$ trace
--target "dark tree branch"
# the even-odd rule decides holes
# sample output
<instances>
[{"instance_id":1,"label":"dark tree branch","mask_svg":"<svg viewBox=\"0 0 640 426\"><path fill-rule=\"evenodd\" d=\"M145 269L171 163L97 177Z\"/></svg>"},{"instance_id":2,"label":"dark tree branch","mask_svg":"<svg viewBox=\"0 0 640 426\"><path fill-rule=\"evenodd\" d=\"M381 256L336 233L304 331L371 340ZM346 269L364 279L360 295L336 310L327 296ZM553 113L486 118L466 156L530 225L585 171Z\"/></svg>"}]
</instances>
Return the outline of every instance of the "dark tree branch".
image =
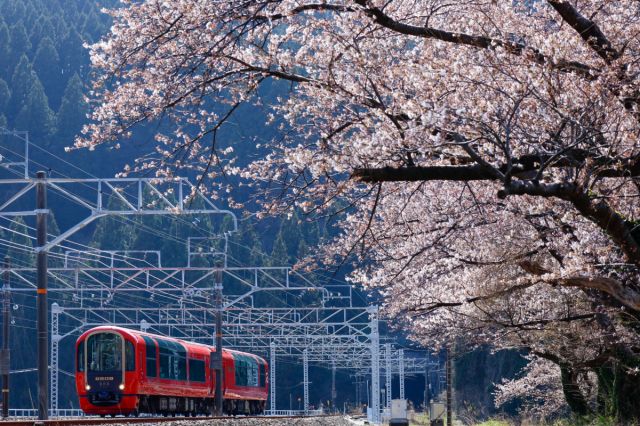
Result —
<instances>
[{"instance_id":1,"label":"dark tree branch","mask_svg":"<svg viewBox=\"0 0 640 426\"><path fill-rule=\"evenodd\" d=\"M417 167L406 167L360 168L356 169L352 172L351 177L360 181L369 183L401 181L429 181L436 180L459 181L496 180L496 177L485 168L479 165L471 165L467 166L439 166Z\"/></svg>"},{"instance_id":2,"label":"dark tree branch","mask_svg":"<svg viewBox=\"0 0 640 426\"><path fill-rule=\"evenodd\" d=\"M609 64L621 55L614 47L595 22L588 19L578 12L575 8L569 1L551 0L547 0L550 5L558 12L565 22L571 26L580 36L605 62Z\"/></svg>"},{"instance_id":3,"label":"dark tree branch","mask_svg":"<svg viewBox=\"0 0 640 426\"><path fill-rule=\"evenodd\" d=\"M427 166L405 167L359 168L354 170L351 177L360 181L370 183L389 181L419 181L442 180L460 181L499 180L496 175L483 166L477 164L461 166ZM596 164L611 165L598 170L595 175L602 178L620 178L640 176L640 158L634 158L614 164L614 160L602 157L593 160ZM512 177L525 177L539 170L540 165L545 163L549 156L527 155L512 159ZM546 167L558 168L565 167L574 167L582 165L589 156L587 152L576 150L567 153ZM508 168L505 163L494 168L505 174ZM469 157L468 162L474 162Z\"/></svg>"}]
</instances>

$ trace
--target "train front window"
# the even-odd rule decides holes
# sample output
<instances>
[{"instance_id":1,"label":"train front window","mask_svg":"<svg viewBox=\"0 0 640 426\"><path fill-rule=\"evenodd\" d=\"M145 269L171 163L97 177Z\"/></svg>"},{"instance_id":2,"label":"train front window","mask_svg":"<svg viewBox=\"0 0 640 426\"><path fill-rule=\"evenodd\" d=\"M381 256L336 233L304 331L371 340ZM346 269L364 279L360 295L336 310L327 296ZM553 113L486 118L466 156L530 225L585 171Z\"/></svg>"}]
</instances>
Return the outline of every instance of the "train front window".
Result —
<instances>
[{"instance_id":1,"label":"train front window","mask_svg":"<svg viewBox=\"0 0 640 426\"><path fill-rule=\"evenodd\" d=\"M122 370L122 339L119 335L111 333L100 333L89 336L87 340L87 365L89 371L98 372L105 372Z\"/></svg>"}]
</instances>

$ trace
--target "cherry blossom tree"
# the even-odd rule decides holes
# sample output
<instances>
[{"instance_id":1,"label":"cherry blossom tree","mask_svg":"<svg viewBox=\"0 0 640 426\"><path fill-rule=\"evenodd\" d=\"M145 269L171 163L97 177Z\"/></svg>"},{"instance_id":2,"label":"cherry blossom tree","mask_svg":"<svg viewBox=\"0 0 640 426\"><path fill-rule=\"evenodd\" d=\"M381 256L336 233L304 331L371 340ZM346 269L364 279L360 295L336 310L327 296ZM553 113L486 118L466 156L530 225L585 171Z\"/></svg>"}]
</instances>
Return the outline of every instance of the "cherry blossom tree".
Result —
<instances>
[{"instance_id":1,"label":"cherry blossom tree","mask_svg":"<svg viewBox=\"0 0 640 426\"><path fill-rule=\"evenodd\" d=\"M95 72L92 120L76 143L79 148L126 140L139 124L164 120L163 132L157 133L157 154L137 162L129 171L154 170L158 176L171 176L177 168L196 169L204 187L213 186L221 173L234 173L251 180L268 194L262 206L267 214L300 208L311 215L346 207L340 238L325 247L324 256L354 256L363 262L351 278L382 294L387 314L401 319L419 341L444 345L459 338L467 343L522 348L556 365L565 400L576 414L602 413L626 418L640 418L639 336L640 300L639 156L640 86L638 79L640 52L640 9L636 1L390 0L122 0L122 7L108 12L115 19L109 36L90 48ZM269 145L270 154L248 165L237 163L230 149L219 150L218 134L244 104L261 103L261 88L269 81L287 82L289 90L270 108L274 126L278 126L283 136ZM594 374L595 403L577 384L587 373Z\"/></svg>"}]
</instances>

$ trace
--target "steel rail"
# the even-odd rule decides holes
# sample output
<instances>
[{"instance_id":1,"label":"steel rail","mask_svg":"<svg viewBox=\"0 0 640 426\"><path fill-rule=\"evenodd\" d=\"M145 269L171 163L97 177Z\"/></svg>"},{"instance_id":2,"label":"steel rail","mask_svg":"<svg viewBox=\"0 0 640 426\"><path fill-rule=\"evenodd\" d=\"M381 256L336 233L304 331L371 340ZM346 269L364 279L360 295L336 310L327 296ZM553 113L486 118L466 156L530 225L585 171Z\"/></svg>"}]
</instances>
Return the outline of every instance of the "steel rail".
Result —
<instances>
[{"instance_id":1,"label":"steel rail","mask_svg":"<svg viewBox=\"0 0 640 426\"><path fill-rule=\"evenodd\" d=\"M120 417L110 418L84 417L57 419L41 420L32 419L18 420L11 419L7 420L0 420L0 425L5 426L30 426L34 425L55 426L70 426L91 425L114 424L136 424L163 423L191 421L227 420L258 419L289 419L327 417L337 417L333 415L326 415L306 416L302 415L284 416L239 416L235 417L227 416L199 417Z\"/></svg>"}]
</instances>

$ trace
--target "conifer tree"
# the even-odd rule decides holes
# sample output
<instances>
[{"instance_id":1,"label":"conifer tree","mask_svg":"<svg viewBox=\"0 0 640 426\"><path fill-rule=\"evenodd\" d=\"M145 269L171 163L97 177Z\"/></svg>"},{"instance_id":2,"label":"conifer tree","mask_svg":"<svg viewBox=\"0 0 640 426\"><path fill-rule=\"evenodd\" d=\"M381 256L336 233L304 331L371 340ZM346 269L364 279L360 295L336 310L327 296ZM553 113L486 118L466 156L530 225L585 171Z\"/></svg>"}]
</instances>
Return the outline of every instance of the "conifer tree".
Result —
<instances>
[{"instance_id":1,"label":"conifer tree","mask_svg":"<svg viewBox=\"0 0 640 426\"><path fill-rule=\"evenodd\" d=\"M103 33L102 25L95 12L93 10L86 14L84 23L82 29L83 34L88 35L93 41L97 41Z\"/></svg>"},{"instance_id":2,"label":"conifer tree","mask_svg":"<svg viewBox=\"0 0 640 426\"><path fill-rule=\"evenodd\" d=\"M16 128L29 130L35 139L45 138L53 134L55 130L55 116L53 112L49 107L48 100L43 87L38 78L36 77L30 90L25 104L18 115L15 122Z\"/></svg>"},{"instance_id":3,"label":"conifer tree","mask_svg":"<svg viewBox=\"0 0 640 426\"><path fill-rule=\"evenodd\" d=\"M57 120L57 133L58 139L67 142L69 146L73 138L80 130L84 122L88 111L88 107L84 98L83 89L83 85L81 80L76 72L68 83L58 111Z\"/></svg>"},{"instance_id":4,"label":"conifer tree","mask_svg":"<svg viewBox=\"0 0 640 426\"><path fill-rule=\"evenodd\" d=\"M59 48L61 65L63 71L65 75L71 75L75 72L77 72L83 77L89 62L89 58L87 50L83 48L83 41L78 32L73 28L71 28Z\"/></svg>"},{"instance_id":5,"label":"conifer tree","mask_svg":"<svg viewBox=\"0 0 640 426\"><path fill-rule=\"evenodd\" d=\"M20 265L23 267L29 267L34 264L34 260L32 239L29 236L29 229L26 223L22 217L16 217L12 222L9 233L9 239L12 243L7 252L7 256L11 258L14 265Z\"/></svg>"},{"instance_id":6,"label":"conifer tree","mask_svg":"<svg viewBox=\"0 0 640 426\"><path fill-rule=\"evenodd\" d=\"M0 114L0 128L5 128L8 126L6 117L2 114ZM2 143L3 136L0 136L0 143Z\"/></svg>"},{"instance_id":7,"label":"conifer tree","mask_svg":"<svg viewBox=\"0 0 640 426\"><path fill-rule=\"evenodd\" d=\"M69 25L67 25L67 22L76 22L76 20L62 19L53 19L48 22L53 26L54 30L52 33L56 35L54 39L59 50L59 47L64 38L68 33L69 29Z\"/></svg>"},{"instance_id":8,"label":"conifer tree","mask_svg":"<svg viewBox=\"0 0 640 426\"><path fill-rule=\"evenodd\" d=\"M0 58L9 58L10 52L10 35L9 30L5 22L0 18ZM10 70L8 61L4 60L0 62L0 77L4 78L8 78Z\"/></svg>"},{"instance_id":9,"label":"conifer tree","mask_svg":"<svg viewBox=\"0 0 640 426\"><path fill-rule=\"evenodd\" d=\"M4 17L7 22L17 22L22 19L26 16L26 7L22 1L5 1L0 4L0 15Z\"/></svg>"},{"instance_id":10,"label":"conifer tree","mask_svg":"<svg viewBox=\"0 0 640 426\"><path fill-rule=\"evenodd\" d=\"M240 221L239 231L237 236L233 234L232 239L231 250L235 259L239 259L243 262L243 266L261 266L265 265L264 253L261 242L251 219L247 218L247 219Z\"/></svg>"},{"instance_id":11,"label":"conifer tree","mask_svg":"<svg viewBox=\"0 0 640 426\"><path fill-rule=\"evenodd\" d=\"M163 238L162 240L160 249L162 253L162 264L165 266L183 266L187 264L186 253L187 255L187 247L183 244L179 244L178 242L181 237L180 228L177 217L171 217L169 226L165 228L171 237Z\"/></svg>"},{"instance_id":12,"label":"conifer tree","mask_svg":"<svg viewBox=\"0 0 640 426\"><path fill-rule=\"evenodd\" d=\"M12 68L16 66L21 59L22 55L27 54L31 49L31 43L25 28L22 22L19 22L10 28L10 44L9 67Z\"/></svg>"},{"instance_id":13,"label":"conifer tree","mask_svg":"<svg viewBox=\"0 0 640 426\"><path fill-rule=\"evenodd\" d=\"M58 33L53 25L49 16L42 14L38 19L30 35L30 39L33 44L39 47L43 39L47 37L54 41L58 41Z\"/></svg>"},{"instance_id":14,"label":"conifer tree","mask_svg":"<svg viewBox=\"0 0 640 426\"><path fill-rule=\"evenodd\" d=\"M288 249L282 232L279 232L276 239L274 243L273 249L271 253L270 260L270 266L289 266L289 260Z\"/></svg>"},{"instance_id":15,"label":"conifer tree","mask_svg":"<svg viewBox=\"0 0 640 426\"><path fill-rule=\"evenodd\" d=\"M47 35L40 42L33 61L33 68L42 83L48 98L52 107L57 109L60 103L60 99L62 95L62 73L58 53L51 39Z\"/></svg>"},{"instance_id":16,"label":"conifer tree","mask_svg":"<svg viewBox=\"0 0 640 426\"><path fill-rule=\"evenodd\" d=\"M12 92L11 101L6 114L9 121L12 122L26 103L28 95L36 77L31 65L26 55L23 54L13 73L11 81L11 90Z\"/></svg>"},{"instance_id":17,"label":"conifer tree","mask_svg":"<svg viewBox=\"0 0 640 426\"><path fill-rule=\"evenodd\" d=\"M99 219L90 244L93 247L103 250L128 250L132 248L135 235L135 229L133 225L116 216L107 216L107 217ZM115 209L123 205L120 200L110 196L108 203L109 209Z\"/></svg>"},{"instance_id":18,"label":"conifer tree","mask_svg":"<svg viewBox=\"0 0 640 426\"><path fill-rule=\"evenodd\" d=\"M4 80L0 79L0 115L5 113L7 107L11 97L11 92L7 84Z\"/></svg>"}]
</instances>

